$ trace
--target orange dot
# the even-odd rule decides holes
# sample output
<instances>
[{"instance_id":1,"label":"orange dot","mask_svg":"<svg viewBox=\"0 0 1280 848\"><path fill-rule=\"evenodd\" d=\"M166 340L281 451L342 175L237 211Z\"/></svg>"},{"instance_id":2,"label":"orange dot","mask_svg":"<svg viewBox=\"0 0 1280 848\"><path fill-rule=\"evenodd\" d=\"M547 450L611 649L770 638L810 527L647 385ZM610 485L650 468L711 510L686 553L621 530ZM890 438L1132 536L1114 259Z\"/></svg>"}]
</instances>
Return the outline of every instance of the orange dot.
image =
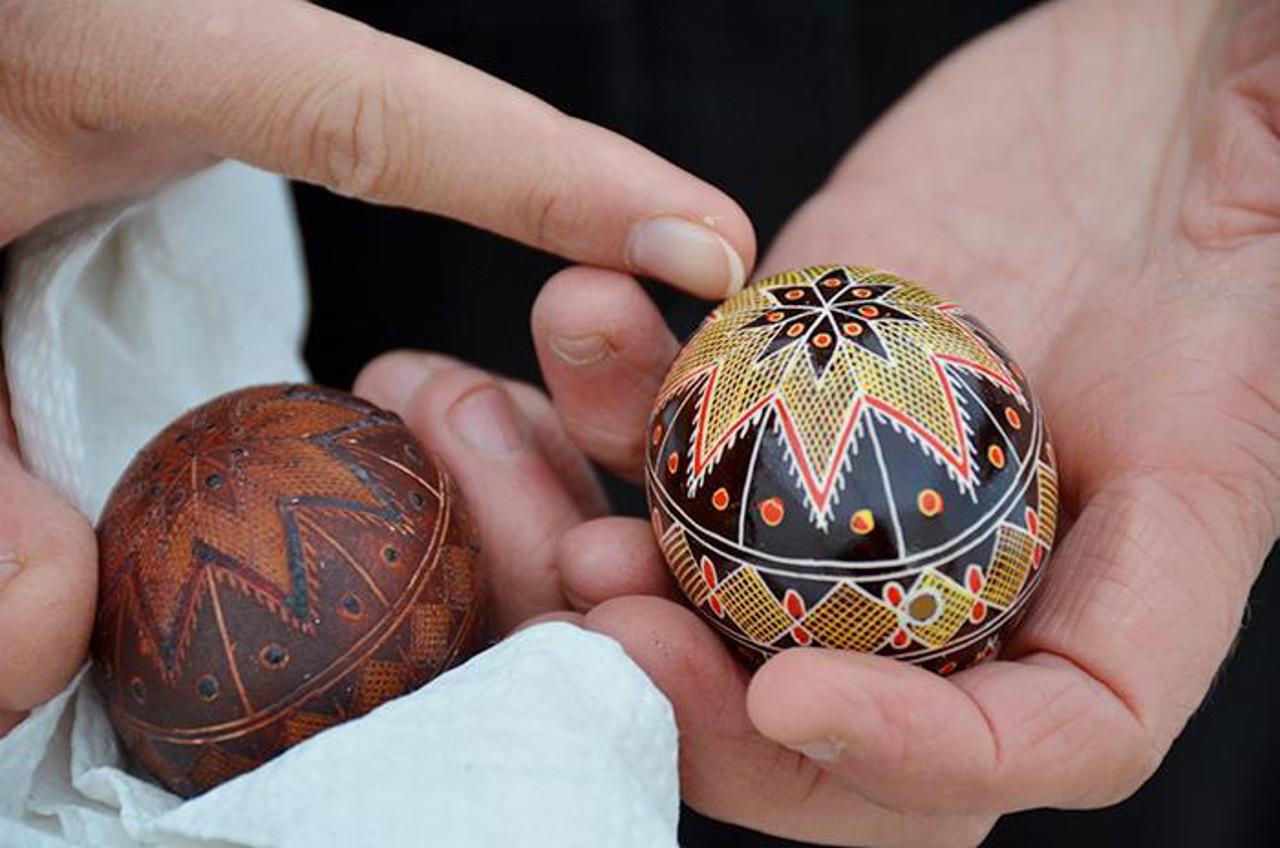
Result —
<instances>
[{"instance_id":1,"label":"orange dot","mask_svg":"<svg viewBox=\"0 0 1280 848\"><path fill-rule=\"evenodd\" d=\"M793 289L785 293L784 297L788 300L798 300L804 296L804 291L801 289Z\"/></svg>"},{"instance_id":2,"label":"orange dot","mask_svg":"<svg viewBox=\"0 0 1280 848\"><path fill-rule=\"evenodd\" d=\"M858 312L863 316L869 318L875 317L880 314L877 307L870 305L866 305L859 307Z\"/></svg>"},{"instance_id":3,"label":"orange dot","mask_svg":"<svg viewBox=\"0 0 1280 848\"><path fill-rule=\"evenodd\" d=\"M780 311L772 311L767 313L765 317L768 322L775 323L783 319L784 313Z\"/></svg>"},{"instance_id":4,"label":"orange dot","mask_svg":"<svg viewBox=\"0 0 1280 848\"><path fill-rule=\"evenodd\" d=\"M987 448L987 456L990 463L997 468L1003 468L1005 464L1005 455L1003 450L1000 446L992 444Z\"/></svg>"},{"instance_id":5,"label":"orange dot","mask_svg":"<svg viewBox=\"0 0 1280 848\"><path fill-rule=\"evenodd\" d=\"M863 327L861 324L854 322L849 322L843 325L843 330L848 336L855 337L859 335L863 332Z\"/></svg>"},{"instance_id":6,"label":"orange dot","mask_svg":"<svg viewBox=\"0 0 1280 848\"><path fill-rule=\"evenodd\" d=\"M781 499L777 497L773 497L760 502L758 506L761 517L767 526L776 527L781 523L784 517L785 512L785 508Z\"/></svg>"},{"instance_id":7,"label":"orange dot","mask_svg":"<svg viewBox=\"0 0 1280 848\"><path fill-rule=\"evenodd\" d=\"M871 290L864 288L858 288L853 290L853 295L858 298L868 298L872 296Z\"/></svg>"},{"instance_id":8,"label":"orange dot","mask_svg":"<svg viewBox=\"0 0 1280 848\"><path fill-rule=\"evenodd\" d=\"M919 493L917 499L918 510L927 517L933 517L943 512L944 507L943 500L940 494L934 490L926 488Z\"/></svg>"},{"instance_id":9,"label":"orange dot","mask_svg":"<svg viewBox=\"0 0 1280 848\"><path fill-rule=\"evenodd\" d=\"M661 423L659 423L654 426L652 436L652 443L655 447L660 443L663 433L663 427Z\"/></svg>"},{"instance_id":10,"label":"orange dot","mask_svg":"<svg viewBox=\"0 0 1280 848\"><path fill-rule=\"evenodd\" d=\"M793 324L787 329L786 334L790 337L797 337L805 332L806 328L806 324L798 322L798 323Z\"/></svg>"},{"instance_id":11,"label":"orange dot","mask_svg":"<svg viewBox=\"0 0 1280 848\"><path fill-rule=\"evenodd\" d=\"M729 504L729 495L727 491L724 487L719 487L713 494L711 500L713 507L717 510L723 511Z\"/></svg>"},{"instance_id":12,"label":"orange dot","mask_svg":"<svg viewBox=\"0 0 1280 848\"><path fill-rule=\"evenodd\" d=\"M823 282L823 286L828 288L832 288L839 287L842 283L841 279L834 277L829 278Z\"/></svg>"},{"instance_id":13,"label":"orange dot","mask_svg":"<svg viewBox=\"0 0 1280 848\"><path fill-rule=\"evenodd\" d=\"M828 333L818 333L811 339L811 343L818 348L825 348L829 347L833 339Z\"/></svg>"},{"instance_id":14,"label":"orange dot","mask_svg":"<svg viewBox=\"0 0 1280 848\"><path fill-rule=\"evenodd\" d=\"M853 513L850 520L850 527L853 532L861 535L865 535L871 532L875 526L874 516L871 509L860 509Z\"/></svg>"},{"instance_id":15,"label":"orange dot","mask_svg":"<svg viewBox=\"0 0 1280 848\"><path fill-rule=\"evenodd\" d=\"M679 466L679 458L677 452L672 452L667 459L667 467L670 473L675 473Z\"/></svg>"},{"instance_id":16,"label":"orange dot","mask_svg":"<svg viewBox=\"0 0 1280 848\"><path fill-rule=\"evenodd\" d=\"M1008 406L1005 410L1005 417L1009 424L1015 429L1020 429L1022 424L1020 414L1014 409Z\"/></svg>"}]
</instances>

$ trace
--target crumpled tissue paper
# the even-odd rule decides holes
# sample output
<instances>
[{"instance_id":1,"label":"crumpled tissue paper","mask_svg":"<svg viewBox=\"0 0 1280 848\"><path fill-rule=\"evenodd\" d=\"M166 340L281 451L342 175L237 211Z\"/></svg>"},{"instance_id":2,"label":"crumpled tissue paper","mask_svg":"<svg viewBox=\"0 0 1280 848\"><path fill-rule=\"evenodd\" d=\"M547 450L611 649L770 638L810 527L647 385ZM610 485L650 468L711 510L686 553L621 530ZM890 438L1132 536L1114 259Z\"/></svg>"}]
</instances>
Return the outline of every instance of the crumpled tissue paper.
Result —
<instances>
[{"instance_id":1,"label":"crumpled tissue paper","mask_svg":"<svg viewBox=\"0 0 1280 848\"><path fill-rule=\"evenodd\" d=\"M675 725L669 703L613 641L566 624L546 624L522 631L417 691L303 743L262 767L187 802L126 772L101 701L84 673L0 741L0 846L312 846L335 845L542 846L674 846L678 813ZM305 283L290 201L284 181L236 163L225 163L170 186L147 200L72 215L51 223L15 246L3 315L3 345L15 424L27 465L95 519L112 484L139 447L179 413L217 394L248 384L308 379L299 351L307 320Z\"/></svg>"}]
</instances>

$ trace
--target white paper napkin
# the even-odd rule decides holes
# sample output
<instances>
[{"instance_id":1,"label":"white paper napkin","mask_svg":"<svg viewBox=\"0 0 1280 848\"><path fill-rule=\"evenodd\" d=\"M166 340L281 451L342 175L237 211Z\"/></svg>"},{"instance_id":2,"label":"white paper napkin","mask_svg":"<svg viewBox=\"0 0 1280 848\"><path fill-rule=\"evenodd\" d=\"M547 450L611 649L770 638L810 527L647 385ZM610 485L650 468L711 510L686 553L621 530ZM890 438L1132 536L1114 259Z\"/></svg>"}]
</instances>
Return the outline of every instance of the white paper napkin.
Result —
<instances>
[{"instance_id":1,"label":"white paper napkin","mask_svg":"<svg viewBox=\"0 0 1280 848\"><path fill-rule=\"evenodd\" d=\"M266 765L188 802L126 773L102 704L84 674L0 741L0 846L239 845L674 846L678 811L675 726L669 703L613 641L561 623L525 630L412 694L313 738ZM307 378L299 352L306 319L306 289L287 188L280 179L229 162L183 181L142 202L72 215L42 228L15 248L3 316L3 341L14 420L27 464L95 519L116 477L143 443L182 411L222 392L249 384Z\"/></svg>"}]
</instances>

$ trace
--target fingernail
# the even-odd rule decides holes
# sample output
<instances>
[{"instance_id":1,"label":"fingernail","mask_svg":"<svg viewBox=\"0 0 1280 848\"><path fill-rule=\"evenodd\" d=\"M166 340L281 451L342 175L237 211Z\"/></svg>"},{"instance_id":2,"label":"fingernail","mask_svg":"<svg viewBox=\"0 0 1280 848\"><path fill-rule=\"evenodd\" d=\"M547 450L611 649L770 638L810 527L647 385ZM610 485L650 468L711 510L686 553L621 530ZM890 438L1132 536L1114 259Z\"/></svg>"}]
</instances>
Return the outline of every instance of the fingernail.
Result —
<instances>
[{"instance_id":1,"label":"fingernail","mask_svg":"<svg viewBox=\"0 0 1280 848\"><path fill-rule=\"evenodd\" d=\"M508 454L522 449L527 443L526 433L515 417L511 404L504 391L495 386L487 385L471 391L455 402L448 412L449 425L456 435L465 443L477 451L495 455Z\"/></svg>"},{"instance_id":2,"label":"fingernail","mask_svg":"<svg viewBox=\"0 0 1280 848\"><path fill-rule=\"evenodd\" d=\"M379 365L377 382L371 386L370 399L382 407L396 411L403 411L408 405L416 391L426 380L433 370L429 357L408 353L391 356Z\"/></svg>"},{"instance_id":3,"label":"fingernail","mask_svg":"<svg viewBox=\"0 0 1280 848\"><path fill-rule=\"evenodd\" d=\"M632 269L642 274L663 279L710 297L726 297L740 291L746 277L742 259L726 240L711 230L694 222L675 216L659 216L642 221L633 228L628 245L628 260Z\"/></svg>"},{"instance_id":4,"label":"fingernail","mask_svg":"<svg viewBox=\"0 0 1280 848\"><path fill-rule=\"evenodd\" d=\"M19 564L15 561L10 559L0 559L0 588L10 579L16 575L20 568Z\"/></svg>"},{"instance_id":5,"label":"fingernail","mask_svg":"<svg viewBox=\"0 0 1280 848\"><path fill-rule=\"evenodd\" d=\"M559 359L571 365L580 366L592 364L602 360L609 354L609 344L603 335L595 334L580 336L563 336L549 333L547 338L548 344Z\"/></svg>"},{"instance_id":6,"label":"fingernail","mask_svg":"<svg viewBox=\"0 0 1280 848\"><path fill-rule=\"evenodd\" d=\"M794 746L789 746L806 757L817 762L827 764L835 762L840 757L847 746L847 742L842 739L831 737L826 739Z\"/></svg>"}]
</instances>

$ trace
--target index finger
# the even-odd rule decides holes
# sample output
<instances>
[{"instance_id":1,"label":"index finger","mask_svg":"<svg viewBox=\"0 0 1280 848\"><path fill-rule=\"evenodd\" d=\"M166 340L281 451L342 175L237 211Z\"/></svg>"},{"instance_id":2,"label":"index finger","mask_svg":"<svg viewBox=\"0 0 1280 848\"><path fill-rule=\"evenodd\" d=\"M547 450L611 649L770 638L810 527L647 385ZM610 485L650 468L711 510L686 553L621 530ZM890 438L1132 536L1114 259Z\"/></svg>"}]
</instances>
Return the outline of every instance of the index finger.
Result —
<instances>
[{"instance_id":1,"label":"index finger","mask_svg":"<svg viewBox=\"0 0 1280 848\"><path fill-rule=\"evenodd\" d=\"M563 114L538 99L447 56L372 29L340 15L294 0L181 0L126 0L108 5L83 0L54 0L21 8L5 25L19 42L30 45L54 92L65 91L74 123L98 131L168 135L350 196L446 215L581 262L634 271L659 278L703 297L719 297L740 286L754 257L754 237L744 213L729 197L621 136Z\"/></svg>"}]
</instances>

